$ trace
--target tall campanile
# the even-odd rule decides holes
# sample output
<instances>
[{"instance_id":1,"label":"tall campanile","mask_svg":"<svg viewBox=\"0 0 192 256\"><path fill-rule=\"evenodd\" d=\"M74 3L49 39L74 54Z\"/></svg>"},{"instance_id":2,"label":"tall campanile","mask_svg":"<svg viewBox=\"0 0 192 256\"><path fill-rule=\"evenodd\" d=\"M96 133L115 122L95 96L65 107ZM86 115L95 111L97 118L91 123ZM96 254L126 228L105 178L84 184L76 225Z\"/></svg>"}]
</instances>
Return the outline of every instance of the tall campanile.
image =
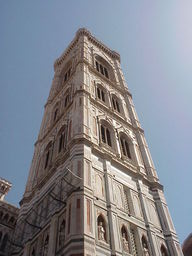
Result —
<instances>
[{"instance_id":1,"label":"tall campanile","mask_svg":"<svg viewBox=\"0 0 192 256\"><path fill-rule=\"evenodd\" d=\"M44 114L38 138L35 144L35 148L25 192L20 203L21 207L13 242L12 255L27 256L52 256L56 255L75 256L107 256L111 255L166 256L178 256L182 255L176 232L171 219L163 191L163 187L160 183L140 124L136 113L135 108L120 65L120 55L116 52L111 50L96 38L87 30L83 28L78 30L75 37L63 54L55 61L54 68L55 72L49 96L45 106Z\"/></svg>"}]
</instances>

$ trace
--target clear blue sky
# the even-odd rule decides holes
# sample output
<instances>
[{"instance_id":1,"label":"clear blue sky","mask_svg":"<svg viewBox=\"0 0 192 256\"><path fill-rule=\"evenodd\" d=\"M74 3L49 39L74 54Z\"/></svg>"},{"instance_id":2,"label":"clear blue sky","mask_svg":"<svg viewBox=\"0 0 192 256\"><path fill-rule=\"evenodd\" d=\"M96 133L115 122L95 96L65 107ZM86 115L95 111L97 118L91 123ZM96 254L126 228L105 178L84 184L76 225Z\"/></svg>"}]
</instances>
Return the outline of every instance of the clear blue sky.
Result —
<instances>
[{"instance_id":1,"label":"clear blue sky","mask_svg":"<svg viewBox=\"0 0 192 256\"><path fill-rule=\"evenodd\" d=\"M100 40L112 49L120 53L123 70L130 90L133 95L134 102L152 154L161 182L164 186L167 202L181 243L192 230L192 217L191 189L192 171L191 167L192 151L192 46L192 1L163 0L159 1L153 0L139 1L123 0L100 0L94 1L86 0L74 1L48 0L44 1L12 0L8 1L0 1L0 85L1 89L0 98L0 160L1 166L0 175L13 183L12 189L7 197L9 202L17 205L22 196L34 150L33 145L37 138L43 113L43 107L47 99L53 76L53 62L64 50L74 36L78 28L86 27Z\"/></svg>"}]
</instances>

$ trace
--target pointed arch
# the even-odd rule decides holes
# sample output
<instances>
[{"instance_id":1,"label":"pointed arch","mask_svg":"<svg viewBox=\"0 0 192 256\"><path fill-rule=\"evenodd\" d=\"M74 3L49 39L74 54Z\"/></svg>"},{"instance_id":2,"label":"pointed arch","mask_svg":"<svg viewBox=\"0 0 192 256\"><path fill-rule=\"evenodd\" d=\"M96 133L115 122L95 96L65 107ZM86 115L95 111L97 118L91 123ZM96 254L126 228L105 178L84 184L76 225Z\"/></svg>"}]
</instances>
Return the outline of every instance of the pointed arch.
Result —
<instances>
[{"instance_id":1,"label":"pointed arch","mask_svg":"<svg viewBox=\"0 0 192 256\"><path fill-rule=\"evenodd\" d=\"M112 104L113 110L114 110L119 113L122 113L122 106L121 101L115 94L111 94Z\"/></svg>"},{"instance_id":2,"label":"pointed arch","mask_svg":"<svg viewBox=\"0 0 192 256\"><path fill-rule=\"evenodd\" d=\"M144 255L149 255L149 250L148 241L145 235L142 235L141 241L143 249L143 252L146 254Z\"/></svg>"},{"instance_id":3,"label":"pointed arch","mask_svg":"<svg viewBox=\"0 0 192 256\"><path fill-rule=\"evenodd\" d=\"M119 208L123 208L122 192L122 187L121 189L120 185L116 185L116 194L117 206L118 204Z\"/></svg>"},{"instance_id":4,"label":"pointed arch","mask_svg":"<svg viewBox=\"0 0 192 256\"><path fill-rule=\"evenodd\" d=\"M100 119L100 134L101 142L110 147L113 148L115 147L115 133L111 125L106 120L102 119L101 121Z\"/></svg>"},{"instance_id":5,"label":"pointed arch","mask_svg":"<svg viewBox=\"0 0 192 256\"><path fill-rule=\"evenodd\" d=\"M126 252L130 252L130 248L129 244L128 233L127 229L124 224L123 224L121 228L121 237L123 250L128 251Z\"/></svg>"},{"instance_id":6,"label":"pointed arch","mask_svg":"<svg viewBox=\"0 0 192 256\"><path fill-rule=\"evenodd\" d=\"M65 124L59 131L57 135L57 144L56 142L57 146L57 152L59 153L63 151L66 147L67 139L67 127Z\"/></svg>"},{"instance_id":7,"label":"pointed arch","mask_svg":"<svg viewBox=\"0 0 192 256\"><path fill-rule=\"evenodd\" d=\"M164 244L162 244L160 249L161 251L161 256L168 256L168 253L167 249Z\"/></svg>"},{"instance_id":8,"label":"pointed arch","mask_svg":"<svg viewBox=\"0 0 192 256\"><path fill-rule=\"evenodd\" d=\"M5 234L3 238L2 243L0 249L3 253L4 252L6 248L8 240L8 234Z\"/></svg>"},{"instance_id":9,"label":"pointed arch","mask_svg":"<svg viewBox=\"0 0 192 256\"><path fill-rule=\"evenodd\" d=\"M107 238L106 227L106 222L104 217L103 214L99 214L99 216L97 218L97 222L98 236L98 240L100 240L106 242L107 242Z\"/></svg>"},{"instance_id":10,"label":"pointed arch","mask_svg":"<svg viewBox=\"0 0 192 256\"><path fill-rule=\"evenodd\" d=\"M65 219L63 219L60 225L59 230L59 247L60 249L63 245L65 240L65 233L66 227L66 223Z\"/></svg>"},{"instance_id":11,"label":"pointed arch","mask_svg":"<svg viewBox=\"0 0 192 256\"><path fill-rule=\"evenodd\" d=\"M44 158L43 156L44 160L44 167L43 165L44 169L47 169L51 162L52 152L52 150L53 144L51 140L47 145L44 151Z\"/></svg>"},{"instance_id":12,"label":"pointed arch","mask_svg":"<svg viewBox=\"0 0 192 256\"><path fill-rule=\"evenodd\" d=\"M67 81L68 81L71 76L72 72L72 60L68 60L62 69L61 73L60 77L61 75L61 82L63 86Z\"/></svg>"},{"instance_id":13,"label":"pointed arch","mask_svg":"<svg viewBox=\"0 0 192 256\"><path fill-rule=\"evenodd\" d=\"M97 196L103 197L104 195L103 186L103 182L102 177L98 174L96 174L95 179L96 188L96 192Z\"/></svg>"},{"instance_id":14,"label":"pointed arch","mask_svg":"<svg viewBox=\"0 0 192 256\"><path fill-rule=\"evenodd\" d=\"M133 159L131 150L132 144L132 143L130 139L125 133L121 132L119 137L120 139L120 144L121 152L123 156L129 158L127 159L132 159L132 157Z\"/></svg>"},{"instance_id":15,"label":"pointed arch","mask_svg":"<svg viewBox=\"0 0 192 256\"><path fill-rule=\"evenodd\" d=\"M96 70L106 78L112 81L115 81L115 77L114 73L113 68L109 62L105 59L99 55L97 55L95 54L94 60L95 58L94 66Z\"/></svg>"}]
</instances>

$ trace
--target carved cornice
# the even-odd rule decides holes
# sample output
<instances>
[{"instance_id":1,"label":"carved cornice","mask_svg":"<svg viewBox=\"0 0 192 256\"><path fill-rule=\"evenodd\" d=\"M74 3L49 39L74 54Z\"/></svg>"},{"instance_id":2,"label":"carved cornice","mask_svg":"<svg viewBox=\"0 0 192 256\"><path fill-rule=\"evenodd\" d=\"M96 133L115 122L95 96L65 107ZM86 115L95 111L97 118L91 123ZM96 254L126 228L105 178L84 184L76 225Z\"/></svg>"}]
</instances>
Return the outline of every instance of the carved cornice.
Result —
<instances>
[{"instance_id":1,"label":"carved cornice","mask_svg":"<svg viewBox=\"0 0 192 256\"><path fill-rule=\"evenodd\" d=\"M93 36L90 31L89 31L85 28L80 28L76 33L75 38L74 38L66 49L61 56L57 59L56 60L54 64L54 70L63 63L64 60L70 52L74 47L78 41L81 35L82 36L87 36L88 40L94 44L103 51L108 54L111 58L116 59L120 62L120 54L115 51L114 51L110 49L100 41Z\"/></svg>"}]
</instances>

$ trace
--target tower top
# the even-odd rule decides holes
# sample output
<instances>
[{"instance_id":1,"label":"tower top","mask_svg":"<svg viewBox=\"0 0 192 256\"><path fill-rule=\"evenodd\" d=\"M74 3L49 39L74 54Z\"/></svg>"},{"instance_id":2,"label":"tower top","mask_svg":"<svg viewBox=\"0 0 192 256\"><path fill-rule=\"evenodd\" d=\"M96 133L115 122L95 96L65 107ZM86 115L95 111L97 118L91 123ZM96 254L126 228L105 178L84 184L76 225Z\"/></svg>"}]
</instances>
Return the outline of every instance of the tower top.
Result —
<instances>
[{"instance_id":1,"label":"tower top","mask_svg":"<svg viewBox=\"0 0 192 256\"><path fill-rule=\"evenodd\" d=\"M5 196L9 191L12 186L12 184L8 181L0 177L0 201L3 201Z\"/></svg>"},{"instance_id":2,"label":"tower top","mask_svg":"<svg viewBox=\"0 0 192 256\"><path fill-rule=\"evenodd\" d=\"M76 44L81 36L87 36L88 40L90 41L101 49L107 54L114 59L117 59L120 63L120 54L117 52L109 48L104 44L92 35L90 31L88 29L84 28L79 28L81 29L78 29L74 38L66 49L61 56L57 59L56 60L54 64L54 69L61 65L65 58L68 54L73 48Z\"/></svg>"}]
</instances>

